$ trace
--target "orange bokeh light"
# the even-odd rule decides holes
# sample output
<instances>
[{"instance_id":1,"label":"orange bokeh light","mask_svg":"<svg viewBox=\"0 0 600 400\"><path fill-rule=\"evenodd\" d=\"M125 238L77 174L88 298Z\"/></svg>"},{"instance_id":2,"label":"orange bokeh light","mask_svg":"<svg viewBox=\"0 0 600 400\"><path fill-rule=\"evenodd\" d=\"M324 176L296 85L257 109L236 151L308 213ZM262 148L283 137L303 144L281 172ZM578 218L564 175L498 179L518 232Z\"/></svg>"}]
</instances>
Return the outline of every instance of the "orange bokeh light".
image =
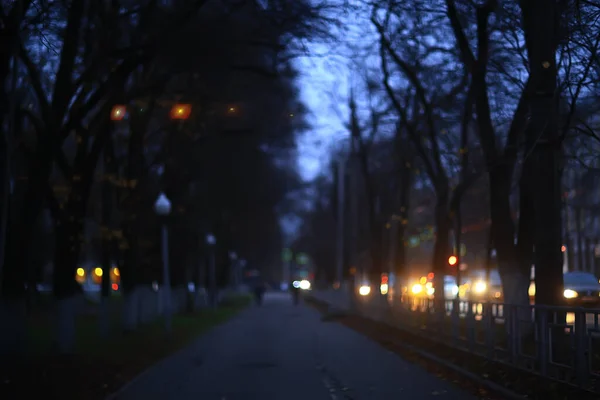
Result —
<instances>
[{"instance_id":1,"label":"orange bokeh light","mask_svg":"<svg viewBox=\"0 0 600 400\"><path fill-rule=\"evenodd\" d=\"M110 119L113 121L119 121L124 119L126 115L127 111L127 107L124 105L114 105L111 111Z\"/></svg>"},{"instance_id":2,"label":"orange bokeh light","mask_svg":"<svg viewBox=\"0 0 600 400\"><path fill-rule=\"evenodd\" d=\"M192 108L191 104L175 104L171 109L170 114L170 118L174 120L186 120L190 117Z\"/></svg>"},{"instance_id":3,"label":"orange bokeh light","mask_svg":"<svg viewBox=\"0 0 600 400\"><path fill-rule=\"evenodd\" d=\"M448 261L449 265L453 266L456 265L456 264L458 260L456 256L450 256L448 259Z\"/></svg>"}]
</instances>

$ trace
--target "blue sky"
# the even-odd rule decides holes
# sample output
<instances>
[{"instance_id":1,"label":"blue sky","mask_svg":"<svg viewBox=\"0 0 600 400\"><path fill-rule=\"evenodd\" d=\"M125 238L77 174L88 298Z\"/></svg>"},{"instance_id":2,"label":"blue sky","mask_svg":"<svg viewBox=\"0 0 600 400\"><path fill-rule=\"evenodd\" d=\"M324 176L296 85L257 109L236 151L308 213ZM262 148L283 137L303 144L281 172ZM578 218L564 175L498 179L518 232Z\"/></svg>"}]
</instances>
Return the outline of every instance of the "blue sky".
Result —
<instances>
[{"instance_id":1,"label":"blue sky","mask_svg":"<svg viewBox=\"0 0 600 400\"><path fill-rule=\"evenodd\" d=\"M329 151L335 143L347 134L337 109L345 115L345 106L334 100L341 93L347 92L346 78L348 73L341 60L334 57L306 57L296 60L301 76L299 84L302 100L306 105L310 112L308 119L312 128L300 136L298 140L299 157L298 162L303 179L310 180L317 176L327 165ZM329 50L324 46L311 46L319 53Z\"/></svg>"},{"instance_id":2,"label":"blue sky","mask_svg":"<svg viewBox=\"0 0 600 400\"><path fill-rule=\"evenodd\" d=\"M348 110L347 106L349 87L352 77L352 71L363 70L373 56L373 43L376 43L376 35L362 4L351 0L357 8L344 14L336 14L336 18L340 21L340 25L331 27L331 32L335 38L328 43L313 43L308 46L308 55L296 59L296 65L300 72L300 86L302 99L310 111L309 120L312 128L298 139L299 155L299 169L304 179L309 180L315 177L328 166L330 150L341 143L349 134L344 126L348 119Z\"/></svg>"},{"instance_id":3,"label":"blue sky","mask_svg":"<svg viewBox=\"0 0 600 400\"><path fill-rule=\"evenodd\" d=\"M323 173L327 173L330 150L343 138L348 136L341 116L347 114L346 106L335 98L344 98L347 93L347 83L348 69L341 58L328 56L322 57L314 55L330 53L330 49L324 45L312 45L310 48L312 55L296 59L296 66L300 73L299 86L302 100L309 110L308 120L311 128L299 136L297 141L299 157L297 161L300 174L304 180L309 181ZM286 237L287 246L295 239L302 222L298 216L288 215L281 218L281 225Z\"/></svg>"}]
</instances>

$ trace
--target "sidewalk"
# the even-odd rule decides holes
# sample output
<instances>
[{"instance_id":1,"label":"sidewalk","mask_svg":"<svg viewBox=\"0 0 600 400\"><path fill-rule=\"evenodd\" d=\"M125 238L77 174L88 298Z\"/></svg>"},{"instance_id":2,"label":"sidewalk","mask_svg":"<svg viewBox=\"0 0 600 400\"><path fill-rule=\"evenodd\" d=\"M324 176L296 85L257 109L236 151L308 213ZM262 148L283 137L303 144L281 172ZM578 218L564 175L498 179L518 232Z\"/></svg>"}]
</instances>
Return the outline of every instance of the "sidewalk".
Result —
<instances>
[{"instance_id":1,"label":"sidewalk","mask_svg":"<svg viewBox=\"0 0 600 400\"><path fill-rule=\"evenodd\" d=\"M217 328L183 351L162 362L144 374L115 396L112 400L152 400L157 399L198 400L326 400L337 399L368 400L407 399L411 400L430 399L470 400L474 397L435 377L418 367L410 364L361 335L336 323L322 322L319 313L305 306L294 307L288 295L279 293L267 294L264 306L249 309L233 320Z\"/></svg>"}]
</instances>

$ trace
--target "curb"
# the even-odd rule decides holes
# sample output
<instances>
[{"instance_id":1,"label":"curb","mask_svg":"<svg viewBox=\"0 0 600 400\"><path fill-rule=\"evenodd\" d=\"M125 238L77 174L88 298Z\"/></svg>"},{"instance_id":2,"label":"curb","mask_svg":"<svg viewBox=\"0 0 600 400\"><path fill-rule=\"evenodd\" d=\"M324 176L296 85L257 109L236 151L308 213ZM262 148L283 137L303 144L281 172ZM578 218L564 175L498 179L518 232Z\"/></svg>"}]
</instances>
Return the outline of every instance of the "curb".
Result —
<instances>
[{"instance_id":1,"label":"curb","mask_svg":"<svg viewBox=\"0 0 600 400\"><path fill-rule=\"evenodd\" d=\"M412 345L393 340L393 344L397 346L413 352L424 358L441 365L465 377L490 390L503 396L508 400L524 400L530 398L526 395L520 394L506 388L492 381L488 380L460 367ZM325 304L330 308L335 306L326 301L313 297L314 300ZM386 323L369 317L368 317L361 316L377 322ZM349 312L345 312L348 314L353 314ZM396 326L392 328L398 329Z\"/></svg>"}]
</instances>

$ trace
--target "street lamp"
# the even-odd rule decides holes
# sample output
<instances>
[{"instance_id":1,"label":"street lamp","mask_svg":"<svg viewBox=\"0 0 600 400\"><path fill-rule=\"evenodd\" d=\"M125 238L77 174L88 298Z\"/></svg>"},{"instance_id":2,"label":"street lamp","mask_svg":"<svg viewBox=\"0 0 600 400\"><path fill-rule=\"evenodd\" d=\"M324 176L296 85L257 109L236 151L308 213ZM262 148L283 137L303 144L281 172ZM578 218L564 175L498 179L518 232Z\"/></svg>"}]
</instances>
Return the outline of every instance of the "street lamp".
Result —
<instances>
[{"instance_id":1,"label":"street lamp","mask_svg":"<svg viewBox=\"0 0 600 400\"><path fill-rule=\"evenodd\" d=\"M164 193L161 192L157 198L154 205L154 209L157 215L162 218L161 225L162 243L163 273L164 298L163 305L164 303L165 330L168 335L171 331L171 306L170 308L171 292L169 262L168 239L168 234L167 225L165 219L171 212L171 203Z\"/></svg>"},{"instance_id":2,"label":"street lamp","mask_svg":"<svg viewBox=\"0 0 600 400\"><path fill-rule=\"evenodd\" d=\"M177 103L179 104L174 104L170 112L170 118L174 120L188 120L191 114L192 108L191 104L181 104Z\"/></svg>"},{"instance_id":3,"label":"street lamp","mask_svg":"<svg viewBox=\"0 0 600 400\"><path fill-rule=\"evenodd\" d=\"M120 121L124 119L127 113L127 107L124 105L118 104L120 105L114 105L111 110L110 119L113 121Z\"/></svg>"},{"instance_id":4,"label":"street lamp","mask_svg":"<svg viewBox=\"0 0 600 400\"><path fill-rule=\"evenodd\" d=\"M212 308L216 307L217 286L216 281L216 271L214 246L216 245L216 237L212 233L208 233L206 237L206 242L209 247L209 301Z\"/></svg>"}]
</instances>

